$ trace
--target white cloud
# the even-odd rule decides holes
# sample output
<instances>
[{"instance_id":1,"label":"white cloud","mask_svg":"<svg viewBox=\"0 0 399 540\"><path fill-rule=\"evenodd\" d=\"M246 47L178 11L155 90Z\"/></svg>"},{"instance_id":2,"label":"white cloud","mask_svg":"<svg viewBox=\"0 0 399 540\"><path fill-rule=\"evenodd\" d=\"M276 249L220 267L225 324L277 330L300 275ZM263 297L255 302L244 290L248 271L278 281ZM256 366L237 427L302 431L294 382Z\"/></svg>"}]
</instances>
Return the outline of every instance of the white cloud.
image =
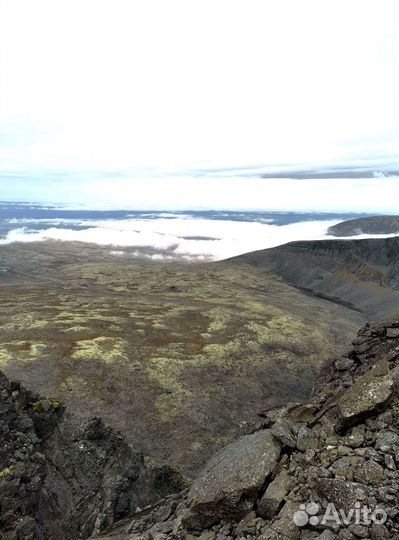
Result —
<instances>
[{"instance_id":1,"label":"white cloud","mask_svg":"<svg viewBox=\"0 0 399 540\"><path fill-rule=\"evenodd\" d=\"M133 254L147 257L153 260L161 260L170 261L180 257L187 260L220 260L243 253L275 246L296 240L314 240L326 238L327 228L341 220L309 221L280 226L256 222L181 218L169 219L143 220L138 219L120 220L90 221L90 227L80 230L53 227L39 230L29 230L23 227L11 230L5 239L0 240L0 245L15 242L32 242L52 240L88 242L105 246L134 247ZM123 256L121 250L110 250L113 254ZM208 236L211 240L194 239ZM155 253L146 251L145 248L151 248ZM363 235L356 238L371 236Z\"/></svg>"}]
</instances>

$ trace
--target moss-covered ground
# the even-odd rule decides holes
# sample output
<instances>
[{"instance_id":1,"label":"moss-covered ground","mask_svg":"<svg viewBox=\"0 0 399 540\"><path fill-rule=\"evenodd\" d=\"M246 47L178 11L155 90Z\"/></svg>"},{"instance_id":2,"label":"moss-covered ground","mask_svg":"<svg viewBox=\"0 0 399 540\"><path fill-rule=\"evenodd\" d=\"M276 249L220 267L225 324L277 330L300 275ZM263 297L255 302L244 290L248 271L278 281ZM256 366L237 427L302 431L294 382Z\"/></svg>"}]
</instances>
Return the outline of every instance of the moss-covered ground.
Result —
<instances>
[{"instance_id":1,"label":"moss-covered ground","mask_svg":"<svg viewBox=\"0 0 399 540\"><path fill-rule=\"evenodd\" d=\"M61 245L45 245L48 252L44 258L43 245L2 247L2 260L7 268L19 270L0 287L0 369L51 398L57 398L79 414L101 416L112 425L124 431L135 446L158 458L178 464L188 472L193 471L217 448L235 435L239 425L269 405L303 400L308 396L317 370L323 361L345 349L364 319L360 314L341 306L303 294L259 269L225 264L178 265L142 264L105 256L102 250L86 252L77 246L72 258L64 256Z\"/></svg>"}]
</instances>

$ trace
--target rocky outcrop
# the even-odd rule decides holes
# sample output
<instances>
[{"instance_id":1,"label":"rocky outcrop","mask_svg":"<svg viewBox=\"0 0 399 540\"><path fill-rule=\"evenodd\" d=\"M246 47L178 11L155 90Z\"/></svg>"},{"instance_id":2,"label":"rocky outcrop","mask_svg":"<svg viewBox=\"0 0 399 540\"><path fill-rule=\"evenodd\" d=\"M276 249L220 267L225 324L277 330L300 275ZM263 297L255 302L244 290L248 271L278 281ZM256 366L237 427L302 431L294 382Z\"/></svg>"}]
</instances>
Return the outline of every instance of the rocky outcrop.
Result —
<instances>
[{"instance_id":1,"label":"rocky outcrop","mask_svg":"<svg viewBox=\"0 0 399 540\"><path fill-rule=\"evenodd\" d=\"M398 390L399 350L399 321L368 325L361 330L348 355L331 362L323 368L310 402L304 405L290 404L283 408L267 410L260 414L256 430L226 447L210 460L189 491L161 501L157 505L110 528L100 538L124 540L223 540L245 539L272 540L298 539L341 540L399 538L399 397Z\"/></svg>"},{"instance_id":2,"label":"rocky outcrop","mask_svg":"<svg viewBox=\"0 0 399 540\"><path fill-rule=\"evenodd\" d=\"M122 436L97 418L84 422L66 413L61 401L42 398L27 390L17 383L10 382L0 371L0 540L75 540L87 538L94 533L99 533L102 529L175 491L180 491L185 485L184 479L170 467L157 465L128 445Z\"/></svg>"}]
</instances>

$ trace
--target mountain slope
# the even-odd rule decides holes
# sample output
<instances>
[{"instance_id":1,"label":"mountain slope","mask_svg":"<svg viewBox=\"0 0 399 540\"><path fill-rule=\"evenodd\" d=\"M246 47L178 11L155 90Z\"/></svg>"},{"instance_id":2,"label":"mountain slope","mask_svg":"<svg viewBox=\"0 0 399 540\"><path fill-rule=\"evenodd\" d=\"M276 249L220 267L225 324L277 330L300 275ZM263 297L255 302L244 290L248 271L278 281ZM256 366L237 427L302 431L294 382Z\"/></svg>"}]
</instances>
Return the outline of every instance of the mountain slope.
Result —
<instances>
[{"instance_id":1,"label":"mountain slope","mask_svg":"<svg viewBox=\"0 0 399 540\"><path fill-rule=\"evenodd\" d=\"M284 281L308 293L345 305L361 312L371 319L395 315L399 310L399 237L380 239L340 240L329 240L294 242L271 249L257 251L230 259L222 264L243 264L263 269L279 277Z\"/></svg>"}]
</instances>

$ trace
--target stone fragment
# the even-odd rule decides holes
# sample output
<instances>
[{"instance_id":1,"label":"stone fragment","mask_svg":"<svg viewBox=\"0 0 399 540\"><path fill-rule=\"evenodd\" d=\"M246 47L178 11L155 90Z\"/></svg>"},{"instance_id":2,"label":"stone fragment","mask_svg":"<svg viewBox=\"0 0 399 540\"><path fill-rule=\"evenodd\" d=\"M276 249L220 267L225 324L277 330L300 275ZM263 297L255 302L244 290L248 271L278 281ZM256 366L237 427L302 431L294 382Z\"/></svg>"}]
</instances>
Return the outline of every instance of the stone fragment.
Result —
<instances>
[{"instance_id":1,"label":"stone fragment","mask_svg":"<svg viewBox=\"0 0 399 540\"><path fill-rule=\"evenodd\" d=\"M339 371L343 371L348 370L354 365L354 361L348 358L345 357L336 361L335 362L335 368Z\"/></svg>"},{"instance_id":2,"label":"stone fragment","mask_svg":"<svg viewBox=\"0 0 399 540\"><path fill-rule=\"evenodd\" d=\"M337 400L339 417L338 429L345 429L355 424L370 415L380 412L385 408L393 394L394 382L394 378L389 371L389 363L383 360L373 366L371 370L357 379L351 387Z\"/></svg>"},{"instance_id":3,"label":"stone fragment","mask_svg":"<svg viewBox=\"0 0 399 540\"><path fill-rule=\"evenodd\" d=\"M283 538L289 540L297 540L299 536L300 532L299 528L295 523L294 518L294 514L299 510L300 504L293 502L287 502L283 507L272 526L272 529L274 533L273 540L277 540Z\"/></svg>"},{"instance_id":4,"label":"stone fragment","mask_svg":"<svg viewBox=\"0 0 399 540\"><path fill-rule=\"evenodd\" d=\"M308 449L316 450L318 446L317 438L311 429L307 428L304 424L299 427L297 438L296 446L298 450L303 451L310 450Z\"/></svg>"},{"instance_id":5,"label":"stone fragment","mask_svg":"<svg viewBox=\"0 0 399 540\"><path fill-rule=\"evenodd\" d=\"M368 536L368 529L366 526L356 523L349 525L349 530L356 536L360 538L367 538Z\"/></svg>"},{"instance_id":6,"label":"stone fragment","mask_svg":"<svg viewBox=\"0 0 399 540\"><path fill-rule=\"evenodd\" d=\"M352 483L339 478L320 478L316 486L316 491L318 494L329 502L334 504L337 508L342 509L346 512L353 508L356 501L355 485Z\"/></svg>"},{"instance_id":7,"label":"stone fragment","mask_svg":"<svg viewBox=\"0 0 399 540\"><path fill-rule=\"evenodd\" d=\"M285 420L280 420L273 424L271 430L274 436L285 446L292 448L296 448L296 437L292 429L291 423Z\"/></svg>"},{"instance_id":8,"label":"stone fragment","mask_svg":"<svg viewBox=\"0 0 399 540\"><path fill-rule=\"evenodd\" d=\"M365 484L369 484L377 486L381 485L385 479L384 468L380 464L375 462L372 460L367 460L362 466L355 469L354 472L354 477L355 481Z\"/></svg>"},{"instance_id":9,"label":"stone fragment","mask_svg":"<svg viewBox=\"0 0 399 540\"><path fill-rule=\"evenodd\" d=\"M280 507L289 491L291 484L291 479L284 468L269 485L258 504L257 513L259 516L265 519L270 519L279 512Z\"/></svg>"},{"instance_id":10,"label":"stone fragment","mask_svg":"<svg viewBox=\"0 0 399 540\"><path fill-rule=\"evenodd\" d=\"M350 447L353 448L357 448L363 445L363 444L365 440L364 433L357 428L352 429L352 433L347 436L345 440L345 444Z\"/></svg>"},{"instance_id":11,"label":"stone fragment","mask_svg":"<svg viewBox=\"0 0 399 540\"><path fill-rule=\"evenodd\" d=\"M393 445L398 445L399 441L399 435L392 431L381 431L376 438L375 447L377 450L381 450L383 452L389 452L393 450Z\"/></svg>"},{"instance_id":12,"label":"stone fragment","mask_svg":"<svg viewBox=\"0 0 399 540\"><path fill-rule=\"evenodd\" d=\"M381 523L377 523L373 522L371 525L370 530L370 536L371 540L385 540L390 538L390 535L388 530L385 525Z\"/></svg>"},{"instance_id":13,"label":"stone fragment","mask_svg":"<svg viewBox=\"0 0 399 540\"><path fill-rule=\"evenodd\" d=\"M387 338L393 339L399 337L399 328L388 328L386 334Z\"/></svg>"}]
</instances>

